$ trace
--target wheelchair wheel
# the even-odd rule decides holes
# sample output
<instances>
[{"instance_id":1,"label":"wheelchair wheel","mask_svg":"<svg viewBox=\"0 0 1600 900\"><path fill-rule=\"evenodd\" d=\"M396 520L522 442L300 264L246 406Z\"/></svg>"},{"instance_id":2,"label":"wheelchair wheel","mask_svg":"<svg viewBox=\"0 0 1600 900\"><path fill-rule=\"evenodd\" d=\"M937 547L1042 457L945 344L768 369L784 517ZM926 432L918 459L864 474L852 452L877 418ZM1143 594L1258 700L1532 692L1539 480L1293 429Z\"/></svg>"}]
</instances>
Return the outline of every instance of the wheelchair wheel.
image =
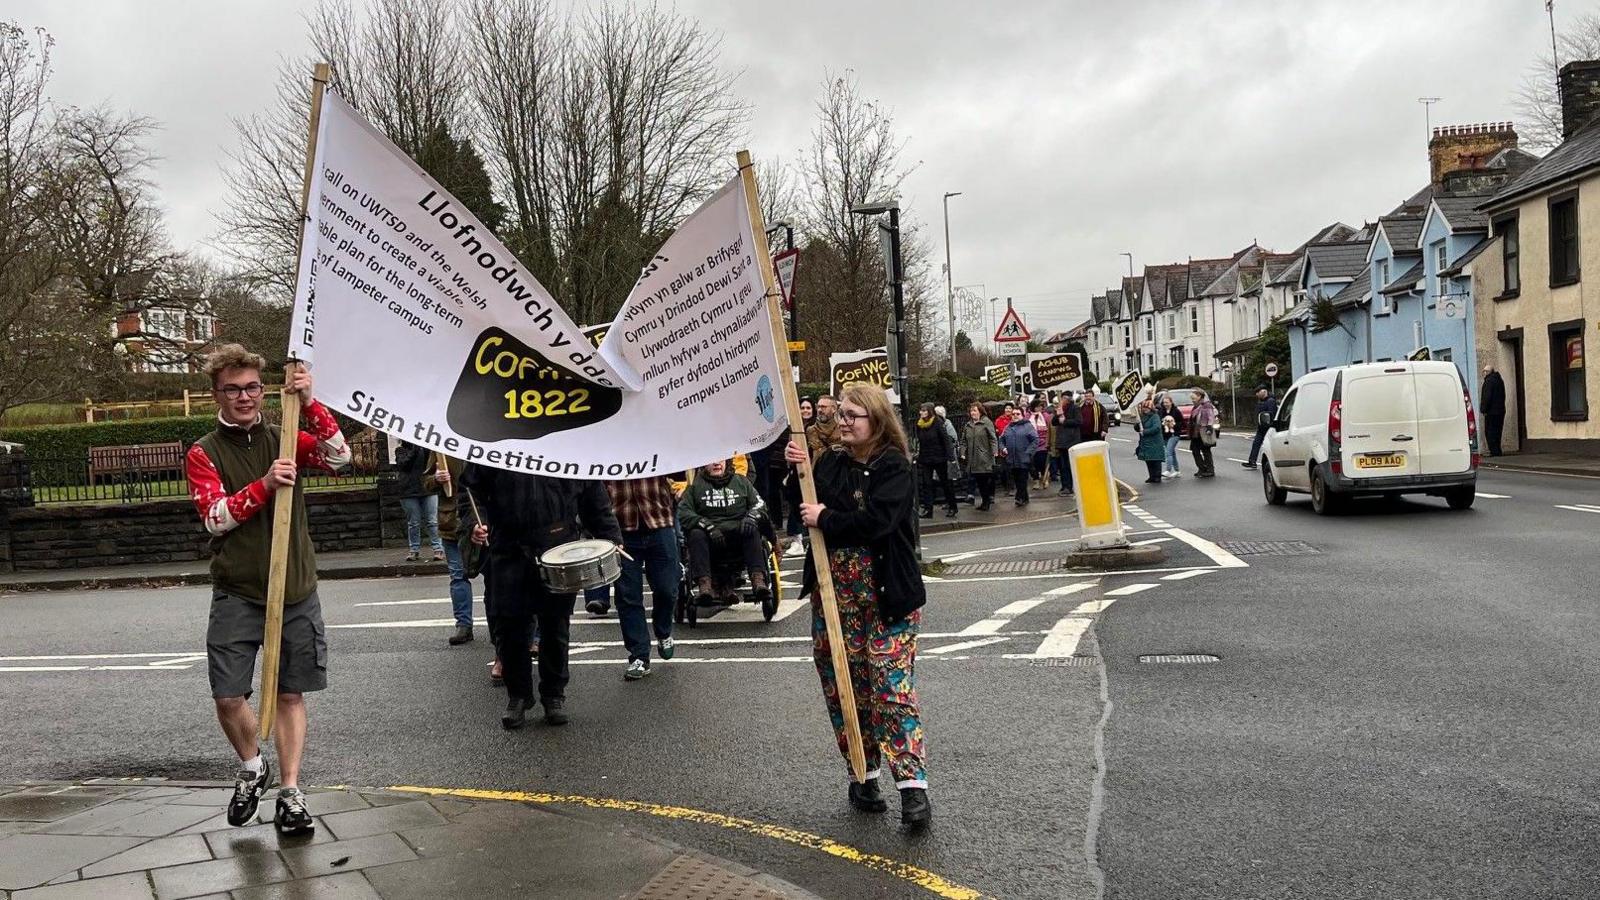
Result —
<instances>
[{"instance_id":1,"label":"wheelchair wheel","mask_svg":"<svg viewBox=\"0 0 1600 900\"><path fill-rule=\"evenodd\" d=\"M770 622L774 617L781 599L782 589L780 578L781 574L781 556L777 545L769 545L768 566L768 573L769 595L761 604L761 610L765 621Z\"/></svg>"},{"instance_id":2,"label":"wheelchair wheel","mask_svg":"<svg viewBox=\"0 0 1600 900\"><path fill-rule=\"evenodd\" d=\"M697 627L698 615L698 597L690 592L688 601L682 606L687 618L687 623L691 629Z\"/></svg>"}]
</instances>

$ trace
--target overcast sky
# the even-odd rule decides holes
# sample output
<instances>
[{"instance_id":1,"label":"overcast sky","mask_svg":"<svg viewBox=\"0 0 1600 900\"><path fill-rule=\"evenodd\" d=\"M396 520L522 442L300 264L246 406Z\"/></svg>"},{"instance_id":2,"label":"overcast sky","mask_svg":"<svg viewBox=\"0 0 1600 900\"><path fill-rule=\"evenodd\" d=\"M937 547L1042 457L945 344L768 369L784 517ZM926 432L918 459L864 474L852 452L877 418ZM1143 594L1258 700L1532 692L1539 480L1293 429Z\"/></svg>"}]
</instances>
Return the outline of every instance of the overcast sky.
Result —
<instances>
[{"instance_id":1,"label":"overcast sky","mask_svg":"<svg viewBox=\"0 0 1600 900\"><path fill-rule=\"evenodd\" d=\"M1372 220L1421 187L1428 175L1421 95L1444 98L1432 107L1434 125L1511 120L1511 97L1531 59L1550 52L1548 26L1541 0L1343 0L1337 3L1287 0L1118 0L1017 0L993 5L941 0L819 0L793 4L682 0L678 7L723 33L725 64L742 72L738 89L754 107L750 143L757 154L793 156L805 146L825 70L854 69L864 92L892 108L913 171L901 202L942 241L941 196L950 190L951 254L956 285L982 283L988 296L1012 297L1035 328L1062 329L1084 319L1090 294L1117 283L1130 250L1138 266L1228 254L1256 240L1271 249L1290 250L1327 222ZM241 0L204 4L178 0L10 0L3 15L27 27L43 26L56 37L53 95L59 102L131 110L162 122L157 180L175 243L190 248L212 238L224 194L220 170L234 138L229 118L265 108L280 59L306 50L301 0ZM1600 0L1557 0L1557 26L1595 7Z\"/></svg>"}]
</instances>

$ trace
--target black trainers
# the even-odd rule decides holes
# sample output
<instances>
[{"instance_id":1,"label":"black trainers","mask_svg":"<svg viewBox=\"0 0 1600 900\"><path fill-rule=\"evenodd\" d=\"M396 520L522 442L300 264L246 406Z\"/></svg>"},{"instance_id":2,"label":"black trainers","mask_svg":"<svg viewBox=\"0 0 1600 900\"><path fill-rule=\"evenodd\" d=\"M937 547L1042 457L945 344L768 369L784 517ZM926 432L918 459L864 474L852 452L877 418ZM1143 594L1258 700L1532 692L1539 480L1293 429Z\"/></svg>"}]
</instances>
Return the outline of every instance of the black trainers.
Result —
<instances>
[{"instance_id":1,"label":"black trainers","mask_svg":"<svg viewBox=\"0 0 1600 900\"><path fill-rule=\"evenodd\" d=\"M931 820L932 808L925 789L912 787L900 789L902 808L901 820L903 824L917 826L925 825Z\"/></svg>"},{"instance_id":2,"label":"black trainers","mask_svg":"<svg viewBox=\"0 0 1600 900\"><path fill-rule=\"evenodd\" d=\"M593 617L597 618L605 616L609 611L609 604L599 599L594 599L586 602L585 607L586 611Z\"/></svg>"},{"instance_id":3,"label":"black trainers","mask_svg":"<svg viewBox=\"0 0 1600 900\"><path fill-rule=\"evenodd\" d=\"M237 772L233 795L227 806L227 822L237 828L249 824L256 814L260 800L270 785L271 777L270 763L264 759L262 770L259 774L243 768Z\"/></svg>"},{"instance_id":4,"label":"black trainers","mask_svg":"<svg viewBox=\"0 0 1600 900\"><path fill-rule=\"evenodd\" d=\"M566 725L570 719L564 711L564 698L546 698L541 701L545 711L544 720L546 724L554 726Z\"/></svg>"},{"instance_id":5,"label":"black trainers","mask_svg":"<svg viewBox=\"0 0 1600 900\"><path fill-rule=\"evenodd\" d=\"M874 779L863 783L851 782L848 791L848 799L851 806L860 811L878 813L886 811L887 805L880 792L878 782Z\"/></svg>"},{"instance_id":6,"label":"black trainers","mask_svg":"<svg viewBox=\"0 0 1600 900\"><path fill-rule=\"evenodd\" d=\"M280 834L286 836L310 835L315 829L315 824L306 805L304 792L297 787L280 789L276 808L275 827Z\"/></svg>"},{"instance_id":7,"label":"black trainers","mask_svg":"<svg viewBox=\"0 0 1600 900\"><path fill-rule=\"evenodd\" d=\"M508 700L508 704L502 718L502 727L507 730L514 730L522 728L526 723L526 709L528 705L528 700L521 698L513 697Z\"/></svg>"}]
</instances>

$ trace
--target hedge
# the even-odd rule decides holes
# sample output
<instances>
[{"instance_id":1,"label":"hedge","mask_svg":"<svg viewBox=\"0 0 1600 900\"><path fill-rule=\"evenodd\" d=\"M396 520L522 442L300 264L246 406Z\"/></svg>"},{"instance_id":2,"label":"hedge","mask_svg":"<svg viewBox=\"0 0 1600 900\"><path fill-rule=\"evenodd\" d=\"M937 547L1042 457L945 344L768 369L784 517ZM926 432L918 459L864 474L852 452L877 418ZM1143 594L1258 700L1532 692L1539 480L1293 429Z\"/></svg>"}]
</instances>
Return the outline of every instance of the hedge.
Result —
<instances>
[{"instance_id":1,"label":"hedge","mask_svg":"<svg viewBox=\"0 0 1600 900\"><path fill-rule=\"evenodd\" d=\"M135 419L65 425L49 425L0 429L0 440L23 444L30 459L86 460L91 447L162 443L180 441L188 445L216 427L215 415L200 416Z\"/></svg>"}]
</instances>

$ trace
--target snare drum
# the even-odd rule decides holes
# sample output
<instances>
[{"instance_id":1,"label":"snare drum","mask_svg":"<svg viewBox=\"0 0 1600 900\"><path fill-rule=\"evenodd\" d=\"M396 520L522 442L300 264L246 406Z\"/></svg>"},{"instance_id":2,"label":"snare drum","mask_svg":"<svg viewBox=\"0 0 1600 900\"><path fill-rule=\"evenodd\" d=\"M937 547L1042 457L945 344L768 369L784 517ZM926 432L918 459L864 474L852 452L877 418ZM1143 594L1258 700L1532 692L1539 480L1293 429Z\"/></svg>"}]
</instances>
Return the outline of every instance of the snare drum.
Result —
<instances>
[{"instance_id":1,"label":"snare drum","mask_svg":"<svg viewBox=\"0 0 1600 900\"><path fill-rule=\"evenodd\" d=\"M542 582L552 593L569 594L612 584L620 578L620 559L616 544L605 540L580 540L557 546L542 554L538 560Z\"/></svg>"}]
</instances>

